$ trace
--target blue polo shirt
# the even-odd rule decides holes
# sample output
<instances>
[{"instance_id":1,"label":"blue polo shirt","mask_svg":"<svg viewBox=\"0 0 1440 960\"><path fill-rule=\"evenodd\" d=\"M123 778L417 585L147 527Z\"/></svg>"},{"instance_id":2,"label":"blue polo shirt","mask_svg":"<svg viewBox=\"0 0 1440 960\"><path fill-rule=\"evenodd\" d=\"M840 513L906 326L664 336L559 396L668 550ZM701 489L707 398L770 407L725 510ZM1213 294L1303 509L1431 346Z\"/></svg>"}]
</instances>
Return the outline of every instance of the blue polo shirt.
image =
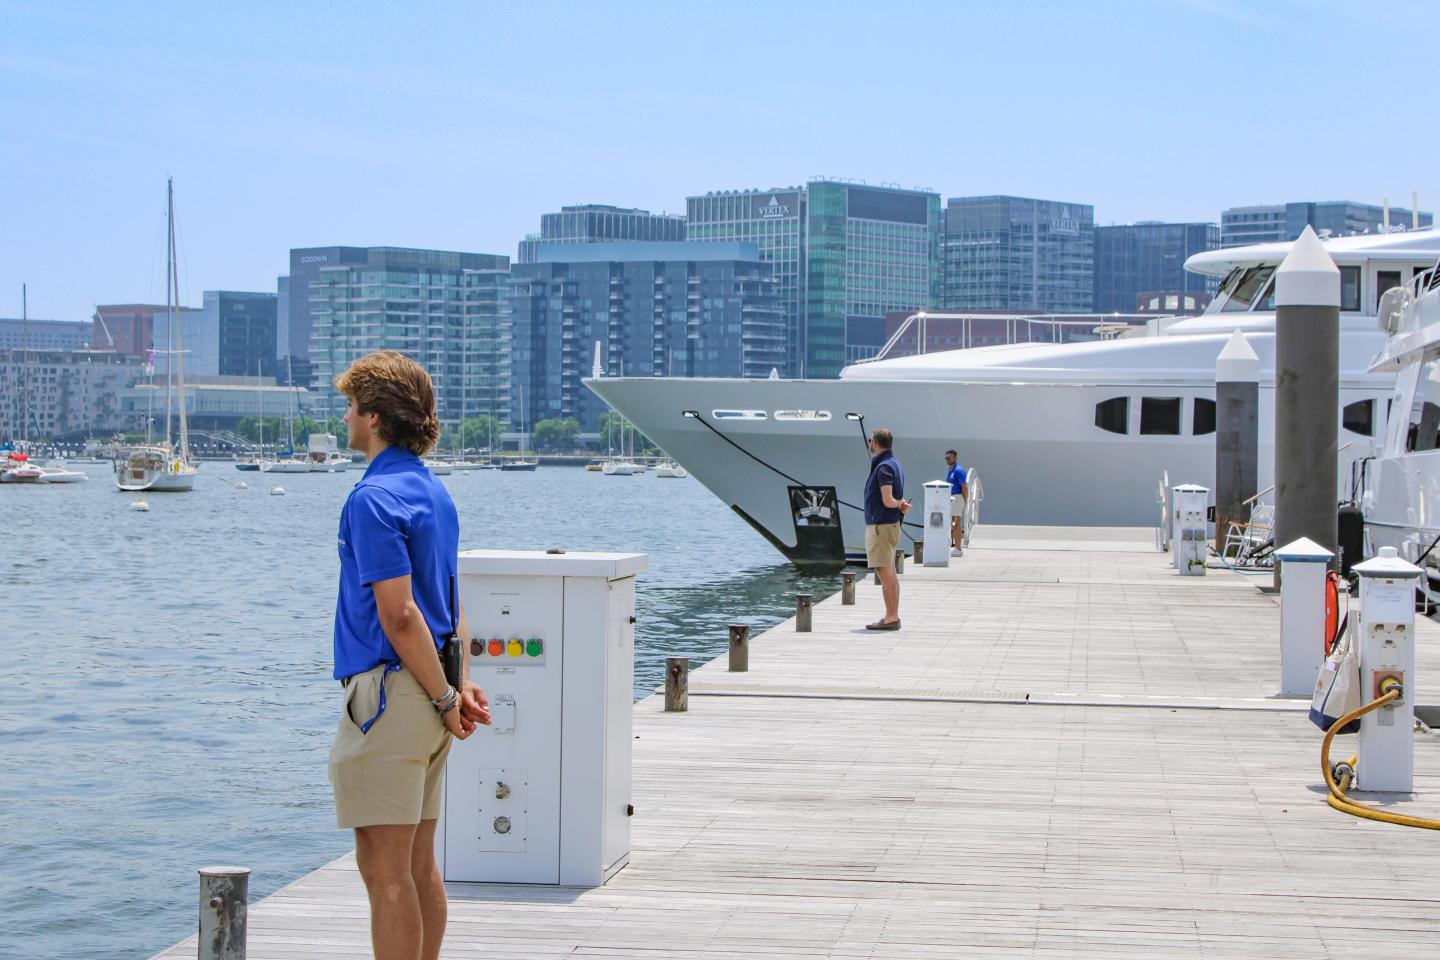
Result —
<instances>
[{"instance_id":1,"label":"blue polo shirt","mask_svg":"<svg viewBox=\"0 0 1440 960\"><path fill-rule=\"evenodd\" d=\"M951 484L951 495L956 496L962 493L961 487L965 484L967 475L965 469L958 462L948 469L945 479Z\"/></svg>"},{"instance_id":2,"label":"blue polo shirt","mask_svg":"<svg viewBox=\"0 0 1440 960\"><path fill-rule=\"evenodd\" d=\"M341 512L338 535L340 574L334 633L334 678L342 679L400 659L380 625L372 583L410 574L413 596L440 648L451 627L450 579L458 573L458 515L448 491L412 451L392 445L379 453L351 492Z\"/></svg>"},{"instance_id":3,"label":"blue polo shirt","mask_svg":"<svg viewBox=\"0 0 1440 960\"><path fill-rule=\"evenodd\" d=\"M903 519L900 508L888 508L884 505L880 487L887 485L892 486L892 495L897 501L903 498L904 482L903 469L893 450L885 450L872 458L870 474L866 482L864 495L865 521L866 525L898 523Z\"/></svg>"}]
</instances>

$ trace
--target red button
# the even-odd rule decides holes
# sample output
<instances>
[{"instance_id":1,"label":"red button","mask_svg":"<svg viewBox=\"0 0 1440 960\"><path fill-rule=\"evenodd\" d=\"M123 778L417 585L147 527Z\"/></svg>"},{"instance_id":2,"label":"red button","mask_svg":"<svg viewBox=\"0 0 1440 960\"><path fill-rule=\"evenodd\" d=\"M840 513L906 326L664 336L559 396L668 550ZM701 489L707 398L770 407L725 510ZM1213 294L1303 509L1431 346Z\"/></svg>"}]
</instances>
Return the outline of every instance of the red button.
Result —
<instances>
[{"instance_id":1,"label":"red button","mask_svg":"<svg viewBox=\"0 0 1440 960\"><path fill-rule=\"evenodd\" d=\"M504 653L504 644L499 638L493 638L489 641L488 648L488 653L492 656L502 656Z\"/></svg>"}]
</instances>

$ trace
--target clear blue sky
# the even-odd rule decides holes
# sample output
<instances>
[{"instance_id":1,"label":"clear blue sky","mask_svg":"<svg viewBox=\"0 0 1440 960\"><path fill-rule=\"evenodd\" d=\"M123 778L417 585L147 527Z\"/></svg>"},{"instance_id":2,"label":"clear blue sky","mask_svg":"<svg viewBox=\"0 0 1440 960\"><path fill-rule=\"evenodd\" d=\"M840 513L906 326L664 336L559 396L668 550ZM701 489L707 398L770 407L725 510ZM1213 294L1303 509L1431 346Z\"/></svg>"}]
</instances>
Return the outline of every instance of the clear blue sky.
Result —
<instances>
[{"instance_id":1,"label":"clear blue sky","mask_svg":"<svg viewBox=\"0 0 1440 960\"><path fill-rule=\"evenodd\" d=\"M202 289L272 290L293 245L384 244L514 254L516 242L562 203L597 202L683 213L687 193L793 184L819 174L931 187L944 197L1003 192L1094 204L1099 224L1144 219L1215 220L1224 206L1306 199L1348 199L1404 206L1418 189L1423 209L1440 209L1433 47L1440 3L1379 0L1152 0L1148 2L730 2L286 3L75 2L0 0L0 315L19 316L21 281L29 282L31 316L83 320L96 302L163 300L163 179L176 177L184 300L198 305Z\"/></svg>"}]
</instances>

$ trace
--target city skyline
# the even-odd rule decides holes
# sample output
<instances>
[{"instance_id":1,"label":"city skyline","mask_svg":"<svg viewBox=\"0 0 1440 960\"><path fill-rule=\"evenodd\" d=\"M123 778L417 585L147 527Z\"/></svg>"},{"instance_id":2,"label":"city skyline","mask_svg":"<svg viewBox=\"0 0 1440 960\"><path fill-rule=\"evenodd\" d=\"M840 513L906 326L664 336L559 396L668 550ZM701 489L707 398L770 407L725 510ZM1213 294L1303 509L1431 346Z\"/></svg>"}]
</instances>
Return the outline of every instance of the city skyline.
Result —
<instances>
[{"instance_id":1,"label":"city skyline","mask_svg":"<svg viewBox=\"0 0 1440 960\"><path fill-rule=\"evenodd\" d=\"M934 189L943 198L992 194L1068 198L1095 206L1097 225L1145 220L1215 221L1226 206L1331 198L1408 206L1412 189L1429 210L1440 196L1427 125L1397 133L1396 91L1424 88L1423 57L1392 57L1377 71L1362 54L1392 48L1394 23L1415 29L1436 17L1430 5L1394 1L1365 7L1278 2L1258 11L1221 0L1157 3L888 4L770 5L740 2L709 9L650 4L428 5L421 14L369 2L334 11L268 3L198 11L176 3L55 4L10 0L0 35L0 113L10 134L0 146L0 172L13 189L0 246L0 315L19 315L19 283L29 282L31 313L61 320L87 317L96 302L163 302L163 179L175 176L183 301L198 305L202 289L272 290L290 249L339 243L480 251L511 256L542 215L570 203L601 203L681 214L688 196L733 184L785 185L831 175Z\"/></svg>"}]
</instances>

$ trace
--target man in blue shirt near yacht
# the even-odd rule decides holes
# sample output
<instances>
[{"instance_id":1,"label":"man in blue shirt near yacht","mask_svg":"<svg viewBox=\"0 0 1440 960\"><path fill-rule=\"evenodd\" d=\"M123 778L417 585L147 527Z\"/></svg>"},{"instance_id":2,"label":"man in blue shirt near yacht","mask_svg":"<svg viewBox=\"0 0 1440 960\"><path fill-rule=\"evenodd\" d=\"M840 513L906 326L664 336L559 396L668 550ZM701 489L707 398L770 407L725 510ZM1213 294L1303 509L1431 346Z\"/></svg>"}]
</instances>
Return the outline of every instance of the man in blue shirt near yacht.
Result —
<instances>
[{"instance_id":1,"label":"man in blue shirt near yacht","mask_svg":"<svg viewBox=\"0 0 1440 960\"><path fill-rule=\"evenodd\" d=\"M946 480L951 484L951 526L952 556L956 557L963 556L964 530L964 508L968 498L967 474L963 466L958 463L958 455L955 449L945 451L945 461L947 465Z\"/></svg>"},{"instance_id":2,"label":"man in blue shirt near yacht","mask_svg":"<svg viewBox=\"0 0 1440 960\"><path fill-rule=\"evenodd\" d=\"M345 415L350 447L368 455L371 464L344 504L339 527L340 581L334 632L334 674L345 690L329 766L339 827L355 831L357 864L369 896L374 956L379 960L437 960L445 929L447 901L434 853L445 765L452 738L464 739L490 718L484 695L468 678L468 657L464 658L458 690L447 680L439 652L454 623L467 636L464 612L452 590L458 562L458 515L447 490L420 460L440 435L433 386L421 365L395 351L382 351L362 357L335 381L350 403Z\"/></svg>"},{"instance_id":3,"label":"man in blue shirt near yacht","mask_svg":"<svg viewBox=\"0 0 1440 960\"><path fill-rule=\"evenodd\" d=\"M875 571L881 585L886 614L879 620L866 626L870 630L899 630L901 625L898 613L899 585L895 567L895 557L899 542L902 518L910 510L910 501L903 499L904 485L903 467L893 451L893 433L885 428L878 428L872 433L869 443L872 456L870 473L865 486L864 499L867 562Z\"/></svg>"}]
</instances>

